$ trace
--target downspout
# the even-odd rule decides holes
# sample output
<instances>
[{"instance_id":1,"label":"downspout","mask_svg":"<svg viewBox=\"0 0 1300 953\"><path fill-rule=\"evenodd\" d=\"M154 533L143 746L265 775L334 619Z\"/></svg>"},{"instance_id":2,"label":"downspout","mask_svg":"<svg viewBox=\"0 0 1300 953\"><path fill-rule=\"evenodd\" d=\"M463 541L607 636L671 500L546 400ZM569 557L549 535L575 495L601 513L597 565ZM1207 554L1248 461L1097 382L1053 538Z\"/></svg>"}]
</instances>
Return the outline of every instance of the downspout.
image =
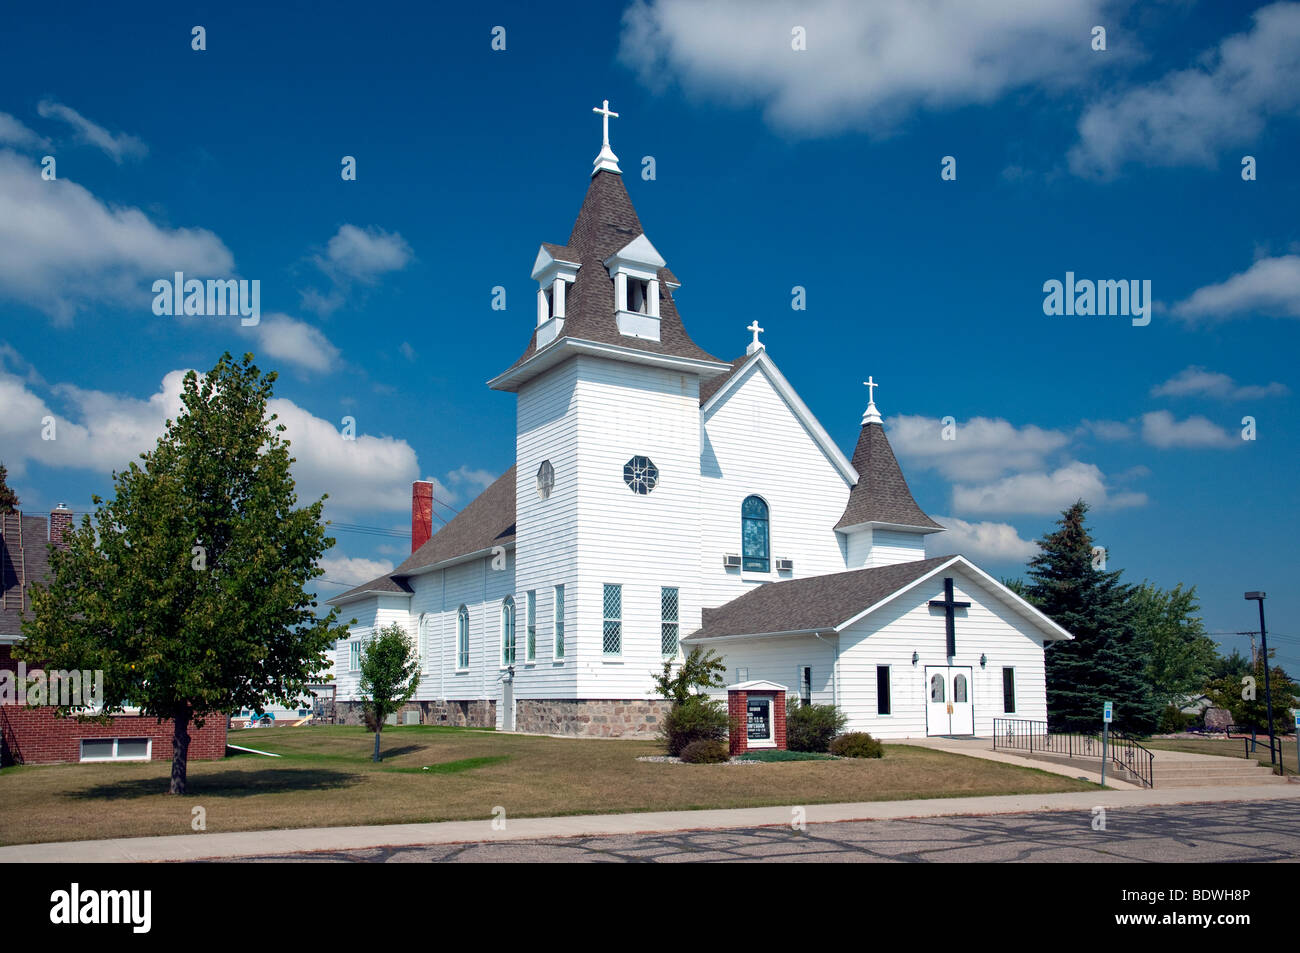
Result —
<instances>
[{"instance_id":1,"label":"downspout","mask_svg":"<svg viewBox=\"0 0 1300 953\"><path fill-rule=\"evenodd\" d=\"M838 680L839 656L839 636L837 632L835 644L832 647L833 654L832 677L832 693L833 703L836 708L840 708L839 678ZM814 637L825 643L827 641L818 633L814 632Z\"/></svg>"}]
</instances>

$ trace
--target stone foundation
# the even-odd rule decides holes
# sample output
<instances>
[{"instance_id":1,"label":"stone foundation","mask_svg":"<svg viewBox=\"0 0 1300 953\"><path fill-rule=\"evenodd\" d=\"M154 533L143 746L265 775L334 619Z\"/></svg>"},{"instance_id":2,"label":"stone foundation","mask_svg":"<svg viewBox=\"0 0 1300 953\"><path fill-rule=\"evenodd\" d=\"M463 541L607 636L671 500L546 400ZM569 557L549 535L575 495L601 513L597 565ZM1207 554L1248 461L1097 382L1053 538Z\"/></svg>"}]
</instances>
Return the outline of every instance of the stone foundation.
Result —
<instances>
[{"instance_id":1,"label":"stone foundation","mask_svg":"<svg viewBox=\"0 0 1300 953\"><path fill-rule=\"evenodd\" d=\"M515 699L516 731L544 734L560 734L591 737L653 737L658 731L663 716L670 704L663 700L583 700L561 699Z\"/></svg>"},{"instance_id":2,"label":"stone foundation","mask_svg":"<svg viewBox=\"0 0 1300 953\"><path fill-rule=\"evenodd\" d=\"M406 724L406 712L414 712L419 714L419 724L461 727L494 727L496 718L496 701L481 700L419 701L408 702L398 714L397 721L398 726ZM337 703L337 723L348 725L360 725L365 723L361 702L348 701Z\"/></svg>"}]
</instances>

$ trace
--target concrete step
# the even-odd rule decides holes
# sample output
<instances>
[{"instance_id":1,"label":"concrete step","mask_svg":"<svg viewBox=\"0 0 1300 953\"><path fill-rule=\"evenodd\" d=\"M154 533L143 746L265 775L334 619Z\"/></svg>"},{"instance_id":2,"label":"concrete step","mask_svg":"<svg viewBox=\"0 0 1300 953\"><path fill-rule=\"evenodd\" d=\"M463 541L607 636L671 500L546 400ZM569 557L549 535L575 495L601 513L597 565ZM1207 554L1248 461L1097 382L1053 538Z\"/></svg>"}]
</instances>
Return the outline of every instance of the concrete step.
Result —
<instances>
[{"instance_id":1,"label":"concrete step","mask_svg":"<svg viewBox=\"0 0 1300 953\"><path fill-rule=\"evenodd\" d=\"M1285 778L1269 774L1262 776L1248 775L1229 777L1199 778L1188 777L1178 778L1163 778L1157 773L1154 787L1159 788L1186 788L1232 786L1247 786L1265 784L1284 784L1288 783Z\"/></svg>"}]
</instances>

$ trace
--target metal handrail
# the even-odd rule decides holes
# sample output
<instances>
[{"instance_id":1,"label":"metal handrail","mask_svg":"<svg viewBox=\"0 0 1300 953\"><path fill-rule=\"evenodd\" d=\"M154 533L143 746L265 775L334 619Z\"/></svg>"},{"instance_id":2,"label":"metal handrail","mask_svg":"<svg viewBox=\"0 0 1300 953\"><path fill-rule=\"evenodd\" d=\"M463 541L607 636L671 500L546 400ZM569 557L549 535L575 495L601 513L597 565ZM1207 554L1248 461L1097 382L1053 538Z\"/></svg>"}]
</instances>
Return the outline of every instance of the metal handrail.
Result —
<instances>
[{"instance_id":1,"label":"metal handrail","mask_svg":"<svg viewBox=\"0 0 1300 953\"><path fill-rule=\"evenodd\" d=\"M1058 754L1070 758L1102 758L1102 733L1050 732L1047 722L1024 719L994 718L994 750L1017 750ZM1108 761L1127 771L1146 787L1153 787L1154 754L1129 734L1112 730L1109 734Z\"/></svg>"}]
</instances>

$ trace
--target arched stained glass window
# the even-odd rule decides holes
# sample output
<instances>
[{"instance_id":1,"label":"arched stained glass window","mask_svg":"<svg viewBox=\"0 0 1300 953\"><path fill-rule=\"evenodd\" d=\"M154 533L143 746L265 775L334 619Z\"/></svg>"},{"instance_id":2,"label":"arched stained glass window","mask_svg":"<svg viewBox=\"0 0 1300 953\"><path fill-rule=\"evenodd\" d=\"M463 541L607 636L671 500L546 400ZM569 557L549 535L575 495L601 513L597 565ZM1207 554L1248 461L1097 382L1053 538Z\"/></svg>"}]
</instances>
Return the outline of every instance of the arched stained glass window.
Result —
<instances>
[{"instance_id":1,"label":"arched stained glass window","mask_svg":"<svg viewBox=\"0 0 1300 953\"><path fill-rule=\"evenodd\" d=\"M941 703L945 701L945 681L943 675L939 674L934 674L931 679L930 690L930 702Z\"/></svg>"},{"instance_id":2,"label":"arched stained glass window","mask_svg":"<svg viewBox=\"0 0 1300 953\"><path fill-rule=\"evenodd\" d=\"M966 677L962 674L958 674L954 676L953 689L953 703L963 703L967 702L967 682Z\"/></svg>"},{"instance_id":3,"label":"arched stained glass window","mask_svg":"<svg viewBox=\"0 0 1300 953\"><path fill-rule=\"evenodd\" d=\"M751 495L745 499L742 505L742 545L743 556L742 569L746 571L768 572L770 567L769 550L769 509L765 501L759 496Z\"/></svg>"},{"instance_id":4,"label":"arched stained glass window","mask_svg":"<svg viewBox=\"0 0 1300 953\"><path fill-rule=\"evenodd\" d=\"M502 604L502 666L514 665L516 660L515 607L512 597L506 596Z\"/></svg>"}]
</instances>

